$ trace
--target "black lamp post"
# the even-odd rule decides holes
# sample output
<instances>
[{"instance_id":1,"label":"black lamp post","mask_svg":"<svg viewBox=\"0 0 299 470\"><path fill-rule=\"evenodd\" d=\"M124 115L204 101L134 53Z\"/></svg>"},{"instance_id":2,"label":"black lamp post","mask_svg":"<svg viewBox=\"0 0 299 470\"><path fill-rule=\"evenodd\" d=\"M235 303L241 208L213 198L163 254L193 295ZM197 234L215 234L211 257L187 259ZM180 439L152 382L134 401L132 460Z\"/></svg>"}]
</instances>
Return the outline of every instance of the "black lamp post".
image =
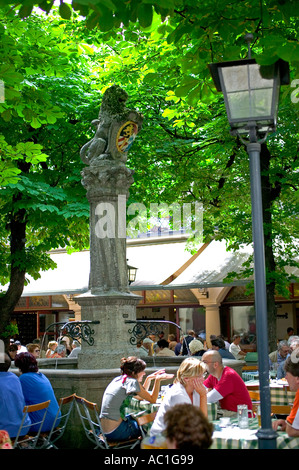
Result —
<instances>
[{"instance_id":1,"label":"black lamp post","mask_svg":"<svg viewBox=\"0 0 299 470\"><path fill-rule=\"evenodd\" d=\"M257 433L260 449L276 449L276 432L272 430L271 415L271 404L269 382L268 335L266 285L264 243L262 200L260 168L260 159L261 143L265 142L268 132L275 131L277 123L277 119L280 85L289 83L289 70L287 62L280 60L269 66L260 66L251 58L250 43L253 36L247 34L246 39L248 43L248 59L218 63L209 64L209 68L217 90L223 92L228 120L231 127L231 134L240 136L242 142L246 145L250 163L251 200L252 210L252 232L254 252L254 276L258 361L260 387L261 427ZM241 137L248 135L249 141L245 142Z\"/></svg>"}]
</instances>

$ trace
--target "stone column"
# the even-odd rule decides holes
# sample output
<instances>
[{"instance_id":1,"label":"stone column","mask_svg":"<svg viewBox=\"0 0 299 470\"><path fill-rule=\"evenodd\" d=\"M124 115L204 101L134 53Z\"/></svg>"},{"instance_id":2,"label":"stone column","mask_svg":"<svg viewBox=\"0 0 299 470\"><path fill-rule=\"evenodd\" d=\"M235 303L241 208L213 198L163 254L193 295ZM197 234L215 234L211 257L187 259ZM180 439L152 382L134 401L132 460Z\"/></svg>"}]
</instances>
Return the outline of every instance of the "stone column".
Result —
<instances>
[{"instance_id":1,"label":"stone column","mask_svg":"<svg viewBox=\"0 0 299 470\"><path fill-rule=\"evenodd\" d=\"M219 305L217 304L206 305L208 304L204 305L205 309L206 332L206 340L208 344L208 347L211 347L210 340L210 338L209 340L211 334L218 336L221 332L220 328L220 324Z\"/></svg>"},{"instance_id":2,"label":"stone column","mask_svg":"<svg viewBox=\"0 0 299 470\"><path fill-rule=\"evenodd\" d=\"M81 320L99 321L100 323L92 326L94 343L91 347L82 340L82 349L78 359L78 367L83 369L112 368L119 368L121 358L135 353L129 342L129 325L125 324L125 320L136 320L136 307L141 298L130 293L128 284L126 252L126 203L129 193L129 189L133 182L133 171L126 166L127 152L142 124L142 116L137 112L124 107L127 95L120 87L113 86L105 92L98 119L92 122L96 128L95 137L81 148L81 159L87 165L82 172L82 184L86 189L90 207L90 263L89 292L75 298L81 308Z\"/></svg>"}]
</instances>

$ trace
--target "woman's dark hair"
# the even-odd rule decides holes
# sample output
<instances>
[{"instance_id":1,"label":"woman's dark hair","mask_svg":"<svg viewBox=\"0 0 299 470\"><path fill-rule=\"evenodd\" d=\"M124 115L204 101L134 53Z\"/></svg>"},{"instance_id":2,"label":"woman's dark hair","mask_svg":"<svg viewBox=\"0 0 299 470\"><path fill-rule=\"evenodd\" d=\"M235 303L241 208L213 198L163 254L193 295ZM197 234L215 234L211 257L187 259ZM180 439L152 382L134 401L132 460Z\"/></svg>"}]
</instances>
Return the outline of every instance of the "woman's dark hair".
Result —
<instances>
[{"instance_id":1,"label":"woman's dark hair","mask_svg":"<svg viewBox=\"0 0 299 470\"><path fill-rule=\"evenodd\" d=\"M169 344L167 340L163 339L162 339L158 341L157 344L159 348L169 348Z\"/></svg>"},{"instance_id":2,"label":"woman's dark hair","mask_svg":"<svg viewBox=\"0 0 299 470\"><path fill-rule=\"evenodd\" d=\"M211 342L212 345L220 348L221 349L225 349L225 344L223 339L219 338L214 338L216 339L212 339Z\"/></svg>"},{"instance_id":3,"label":"woman's dark hair","mask_svg":"<svg viewBox=\"0 0 299 470\"><path fill-rule=\"evenodd\" d=\"M16 367L20 369L22 373L33 372L38 372L38 366L36 358L30 353L28 352L18 353L14 361Z\"/></svg>"},{"instance_id":4,"label":"woman's dark hair","mask_svg":"<svg viewBox=\"0 0 299 470\"><path fill-rule=\"evenodd\" d=\"M146 363L141 359L134 356L130 356L130 357L121 359L121 365L120 367L122 375L126 375L130 377L134 377L139 373L146 369Z\"/></svg>"}]
</instances>

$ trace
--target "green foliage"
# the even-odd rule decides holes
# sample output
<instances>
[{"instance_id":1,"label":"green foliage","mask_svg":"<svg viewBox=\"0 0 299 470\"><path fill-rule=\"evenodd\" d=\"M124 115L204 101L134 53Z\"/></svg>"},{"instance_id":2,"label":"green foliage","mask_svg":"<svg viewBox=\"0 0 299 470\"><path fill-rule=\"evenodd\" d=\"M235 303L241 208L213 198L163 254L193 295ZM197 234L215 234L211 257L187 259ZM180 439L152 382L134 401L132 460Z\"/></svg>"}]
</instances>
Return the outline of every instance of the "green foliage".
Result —
<instances>
[{"instance_id":1,"label":"green foliage","mask_svg":"<svg viewBox=\"0 0 299 470\"><path fill-rule=\"evenodd\" d=\"M0 166L1 170L0 185L0 250L1 266L0 283L5 286L10 280L10 266L26 272L36 279L40 276L39 271L55 267L48 253L52 248L67 247L71 249L83 249L89 245L89 234L88 223L89 209L84 190L80 182L80 172L83 166L79 156L80 147L86 142L89 124L93 117L94 103L98 96L89 67L89 58L95 51L78 37L71 42L68 35L73 25L62 23L59 17L52 16L47 22L42 16L32 16L25 21L18 19L13 11L1 11L3 25L1 49L2 53L2 70L7 71L2 75L5 86L5 101L0 104ZM22 251L10 253L10 227L13 220L25 221L26 225L26 242Z\"/></svg>"},{"instance_id":2,"label":"green foliage","mask_svg":"<svg viewBox=\"0 0 299 470\"><path fill-rule=\"evenodd\" d=\"M19 332L17 324L11 323L8 326L7 324L4 330L1 335L1 336L3 339L12 337L19 334Z\"/></svg>"}]
</instances>

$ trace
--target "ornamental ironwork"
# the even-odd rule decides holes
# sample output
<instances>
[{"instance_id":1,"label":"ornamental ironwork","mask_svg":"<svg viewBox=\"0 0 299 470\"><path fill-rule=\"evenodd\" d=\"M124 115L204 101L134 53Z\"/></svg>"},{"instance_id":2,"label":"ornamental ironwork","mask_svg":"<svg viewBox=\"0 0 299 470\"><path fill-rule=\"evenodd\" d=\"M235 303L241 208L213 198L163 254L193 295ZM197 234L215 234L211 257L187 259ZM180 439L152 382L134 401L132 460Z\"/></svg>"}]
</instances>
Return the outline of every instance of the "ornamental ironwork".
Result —
<instances>
[{"instance_id":1,"label":"ornamental ironwork","mask_svg":"<svg viewBox=\"0 0 299 470\"><path fill-rule=\"evenodd\" d=\"M154 335L158 336L161 331L164 331L166 325L169 324L173 325L181 331L181 334L183 334L181 327L175 323L170 321L164 320L126 320L125 323L134 324L132 328L127 331L131 335L130 340L130 344L136 346L138 342L143 340L150 335Z\"/></svg>"},{"instance_id":2,"label":"ornamental ironwork","mask_svg":"<svg viewBox=\"0 0 299 470\"><path fill-rule=\"evenodd\" d=\"M52 324L48 326L44 334L41 347L42 349L46 333L49 330L54 330L58 336L68 336L72 338L72 340L76 340L80 342L82 340L86 342L91 346L94 344L94 340L93 336L96 331L90 326L101 322L99 321L82 320L84 321L57 322Z\"/></svg>"},{"instance_id":3,"label":"ornamental ironwork","mask_svg":"<svg viewBox=\"0 0 299 470\"><path fill-rule=\"evenodd\" d=\"M101 321L92 321L86 320L84 321L73 321L65 323L61 328L61 335L70 336L74 340L80 341L81 339L86 342L91 346L94 344L94 339L92 335L96 332L91 328L91 324L99 324Z\"/></svg>"}]
</instances>

